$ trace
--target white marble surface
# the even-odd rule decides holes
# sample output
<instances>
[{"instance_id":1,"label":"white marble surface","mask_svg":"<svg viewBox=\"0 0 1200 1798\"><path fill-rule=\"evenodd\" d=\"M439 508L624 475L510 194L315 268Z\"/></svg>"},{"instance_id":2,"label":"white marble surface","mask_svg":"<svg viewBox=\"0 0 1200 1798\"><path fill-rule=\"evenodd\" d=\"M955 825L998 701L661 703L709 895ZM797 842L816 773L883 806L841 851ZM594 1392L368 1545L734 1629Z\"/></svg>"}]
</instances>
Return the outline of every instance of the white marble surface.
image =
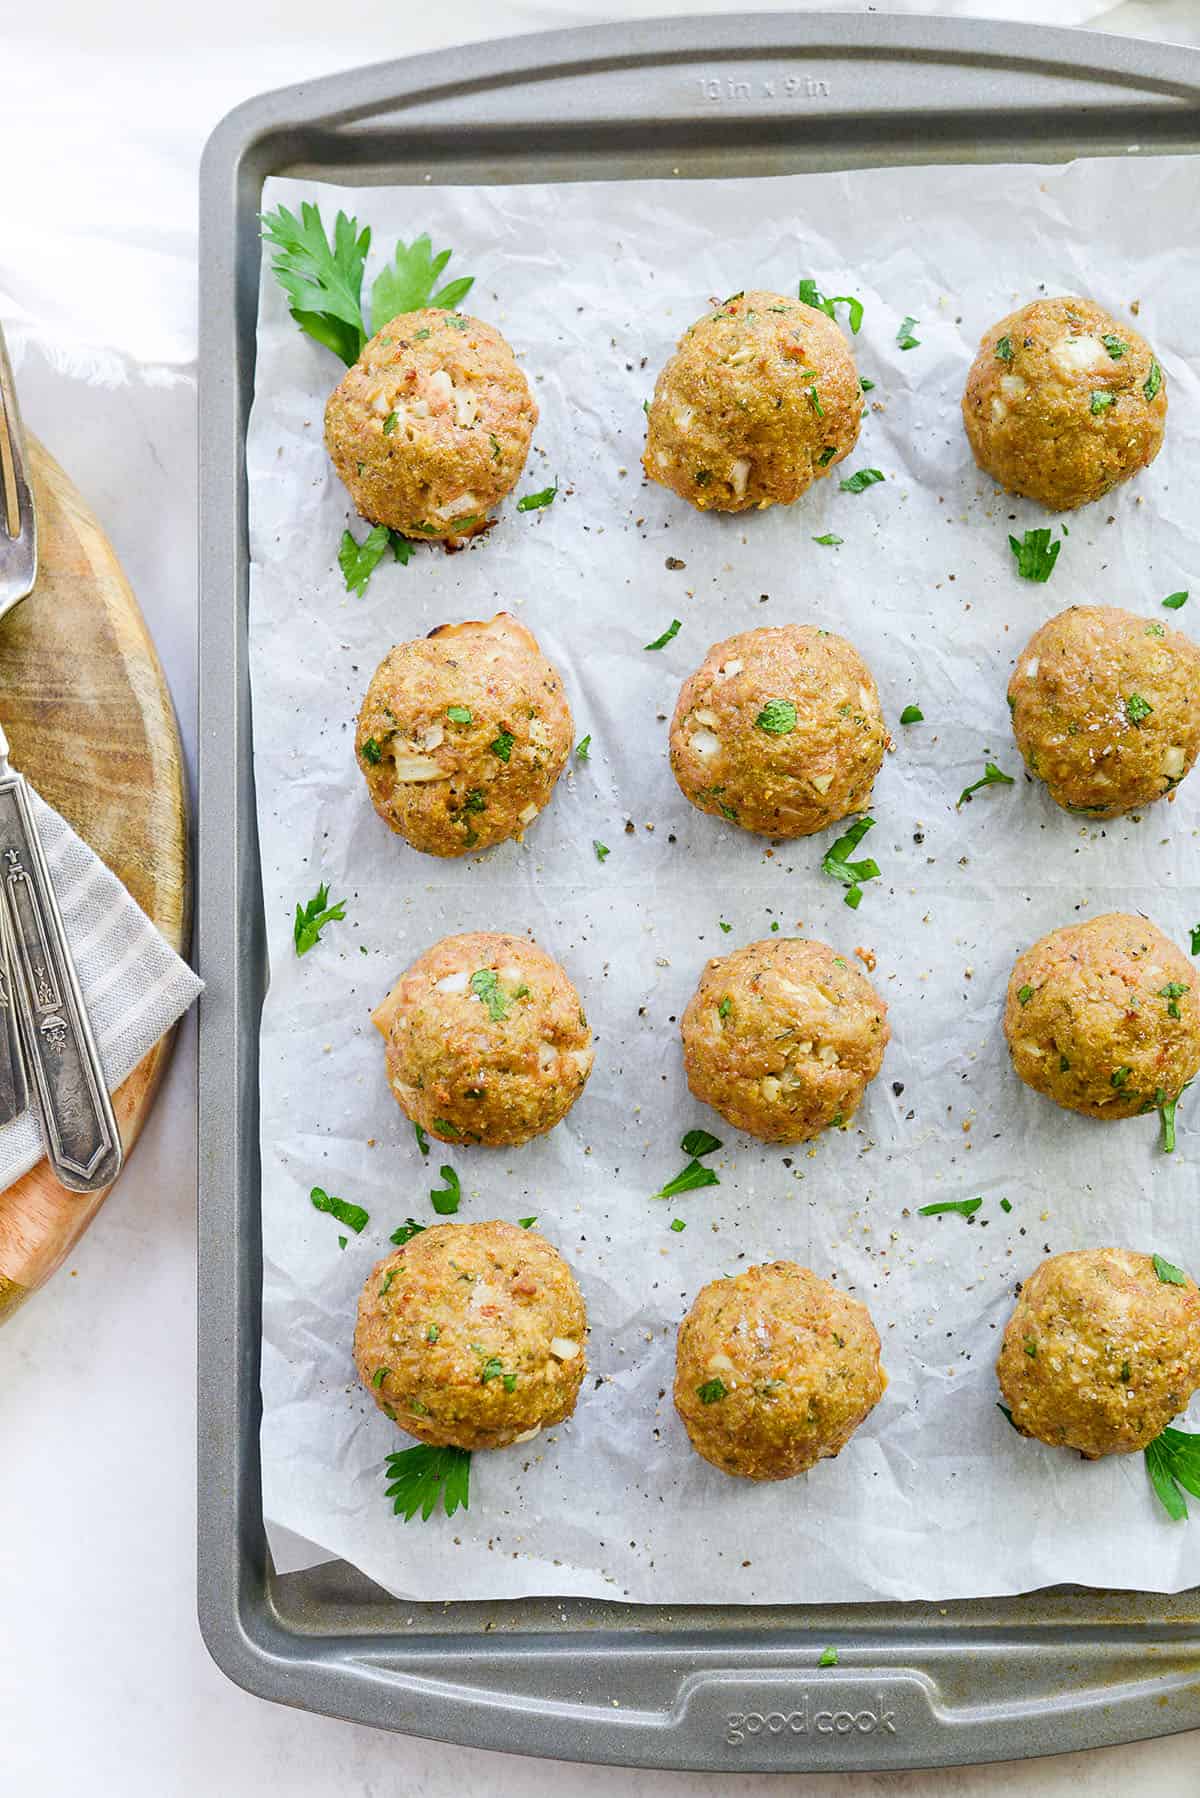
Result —
<instances>
[{"instance_id":1,"label":"white marble surface","mask_svg":"<svg viewBox=\"0 0 1200 1798\"><path fill-rule=\"evenodd\" d=\"M757 1779L620 1772L517 1759L411 1741L263 1704L233 1688L207 1658L194 1619L194 1037L188 1026L153 1117L121 1186L67 1269L7 1326L0 1341L0 1795L10 1798L200 1798L200 1794L434 1798L608 1798L693 1793L732 1798L766 1789ZM168 669L190 756L195 742L194 392L192 382L195 160L209 124L244 94L310 73L495 33L672 11L721 10L715 0L515 3L467 0L438 14L399 0L213 0L187 11L152 0L40 0L37 6L0 2L0 166L18 171L19 191L6 186L0 249L0 317L37 322L20 374L26 412L107 524L138 592ZM1191 1798L1197 1787L1195 1734L1090 1754L940 1774L786 1777L768 1788L822 1798L864 1793L1110 1798L1145 1790L1163 1798ZM1200 42L1200 0L1134 0L1102 18L1103 27ZM155 384L88 385L74 372L111 344L135 348L160 366ZM1026 16L1057 17L1054 0L1029 0ZM996 0L995 11L1018 12L1021 0Z\"/></svg>"}]
</instances>

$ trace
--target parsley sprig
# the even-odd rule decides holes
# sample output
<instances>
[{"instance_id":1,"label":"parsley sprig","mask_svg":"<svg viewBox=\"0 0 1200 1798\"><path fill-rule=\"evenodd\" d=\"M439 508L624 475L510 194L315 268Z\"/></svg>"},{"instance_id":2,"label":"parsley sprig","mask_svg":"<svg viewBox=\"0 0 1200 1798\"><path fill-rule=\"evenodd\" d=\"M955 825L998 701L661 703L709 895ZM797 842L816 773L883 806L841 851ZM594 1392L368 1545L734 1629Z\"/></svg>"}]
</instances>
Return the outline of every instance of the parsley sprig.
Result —
<instances>
[{"instance_id":1,"label":"parsley sprig","mask_svg":"<svg viewBox=\"0 0 1200 1798\"><path fill-rule=\"evenodd\" d=\"M847 887L843 903L856 910L862 899L861 882L880 877L880 869L873 859L867 858L853 862L849 858L875 822L870 816L860 818L841 836L833 843L822 859L822 871Z\"/></svg>"},{"instance_id":2,"label":"parsley sprig","mask_svg":"<svg viewBox=\"0 0 1200 1798\"><path fill-rule=\"evenodd\" d=\"M339 901L330 906L328 887L323 882L318 888L316 895L303 907L297 901L293 931L295 948L298 956L304 955L321 940L321 931L328 923L345 920L345 901Z\"/></svg>"},{"instance_id":3,"label":"parsley sprig","mask_svg":"<svg viewBox=\"0 0 1200 1798\"><path fill-rule=\"evenodd\" d=\"M369 315L364 311L361 291L372 232L339 210L330 240L317 205L303 201L298 216L282 205L262 217L263 237L275 253L271 267L289 300L292 317L300 328L351 366L356 361L372 332L371 318L380 326L398 314L429 307L452 310L473 286L473 277L458 278L437 289L436 284L453 252L445 249L434 256L429 235L421 235L410 246L398 241L391 261L377 275L371 290Z\"/></svg>"},{"instance_id":4,"label":"parsley sprig","mask_svg":"<svg viewBox=\"0 0 1200 1798\"><path fill-rule=\"evenodd\" d=\"M1189 1516L1184 1491L1200 1498L1200 1434L1185 1432L1168 1425L1144 1450L1146 1468L1152 1487L1172 1521L1186 1520Z\"/></svg>"},{"instance_id":5,"label":"parsley sprig","mask_svg":"<svg viewBox=\"0 0 1200 1798\"><path fill-rule=\"evenodd\" d=\"M453 1447L437 1447L421 1444L386 1457L386 1497L391 1501L394 1513L408 1522L419 1513L423 1521L428 1521L440 1502L447 1518L459 1509L468 1510L471 1452Z\"/></svg>"}]
</instances>

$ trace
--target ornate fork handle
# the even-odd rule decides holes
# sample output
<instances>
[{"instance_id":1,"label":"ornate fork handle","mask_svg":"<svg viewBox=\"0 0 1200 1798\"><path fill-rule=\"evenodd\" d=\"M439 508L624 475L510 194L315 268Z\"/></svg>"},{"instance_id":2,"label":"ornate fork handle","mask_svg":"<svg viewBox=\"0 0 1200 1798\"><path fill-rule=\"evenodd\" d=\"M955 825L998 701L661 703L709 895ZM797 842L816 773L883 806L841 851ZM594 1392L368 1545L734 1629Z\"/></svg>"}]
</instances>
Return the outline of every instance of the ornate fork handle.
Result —
<instances>
[{"instance_id":1,"label":"ornate fork handle","mask_svg":"<svg viewBox=\"0 0 1200 1798\"><path fill-rule=\"evenodd\" d=\"M121 1168L122 1147L101 1064L67 942L58 906L21 775L0 775L0 886L11 940L12 968L26 1067L40 1115L50 1168L63 1186L82 1193L109 1186Z\"/></svg>"}]
</instances>

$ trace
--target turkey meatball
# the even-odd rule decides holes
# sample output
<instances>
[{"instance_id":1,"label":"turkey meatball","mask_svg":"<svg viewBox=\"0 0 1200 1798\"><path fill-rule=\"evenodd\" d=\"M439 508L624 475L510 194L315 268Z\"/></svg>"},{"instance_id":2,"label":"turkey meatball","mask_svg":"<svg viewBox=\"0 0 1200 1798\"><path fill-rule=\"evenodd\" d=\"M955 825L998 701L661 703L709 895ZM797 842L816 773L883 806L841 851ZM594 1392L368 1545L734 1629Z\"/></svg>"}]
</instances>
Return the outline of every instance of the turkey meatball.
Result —
<instances>
[{"instance_id":1,"label":"turkey meatball","mask_svg":"<svg viewBox=\"0 0 1200 1798\"><path fill-rule=\"evenodd\" d=\"M804 1267L783 1261L752 1267L732 1278L717 1280L703 1287L678 1332L674 1401L695 1451L726 1473L756 1480L784 1480L809 1469L820 1459L836 1456L884 1393L887 1381L880 1364L880 1341L866 1306Z\"/></svg>"},{"instance_id":2,"label":"turkey meatball","mask_svg":"<svg viewBox=\"0 0 1200 1798\"><path fill-rule=\"evenodd\" d=\"M408 1118L445 1142L504 1146L521 1144L559 1124L581 1093L594 1063L591 1034L579 996L561 966L529 940L487 931L444 938L417 959L371 1016L384 1039L387 1076L393 1095Z\"/></svg>"},{"instance_id":3,"label":"turkey meatball","mask_svg":"<svg viewBox=\"0 0 1200 1798\"><path fill-rule=\"evenodd\" d=\"M1007 690L1014 735L1029 771L1044 780L1052 798L1062 807L1101 818L1113 817L1172 793L1192 767L1200 750L1200 651L1188 637L1162 623L1112 606L1077 606L1064 611L1036 631L1019 658Z\"/></svg>"},{"instance_id":4,"label":"turkey meatball","mask_svg":"<svg viewBox=\"0 0 1200 1798\"><path fill-rule=\"evenodd\" d=\"M1151 463L1162 445L1167 407L1166 378L1149 345L1138 333L1086 298L1039 299L1000 320L986 332L968 375L962 406L966 434L978 465L1001 486L1056 511L1069 510L1098 498Z\"/></svg>"},{"instance_id":5,"label":"turkey meatball","mask_svg":"<svg viewBox=\"0 0 1200 1798\"><path fill-rule=\"evenodd\" d=\"M1044 1260L1024 1283L1004 1335L997 1366L999 1382L1015 1428L1050 1445L1072 1448L1089 1459L1143 1450L1186 1405L1200 1383L1200 1293L1192 1280L1161 1258L1117 1247L1062 1253Z\"/></svg>"},{"instance_id":6,"label":"turkey meatball","mask_svg":"<svg viewBox=\"0 0 1200 1798\"><path fill-rule=\"evenodd\" d=\"M375 1266L360 1295L353 1353L360 1378L378 1406L405 1431L427 1444L472 1450L497 1448L526 1440L572 1415L586 1367L586 1312L580 1290L568 1265L544 1237L506 1221L436 1225L418 1234Z\"/></svg>"},{"instance_id":7,"label":"turkey meatball","mask_svg":"<svg viewBox=\"0 0 1200 1798\"><path fill-rule=\"evenodd\" d=\"M1017 958L1008 986L1003 1025L1016 1072L1027 1085L1065 1108L1102 1120L1126 1118L1173 1104L1200 1068L1200 1013L1193 964L1157 927L1139 916L1111 913L1049 932Z\"/></svg>"},{"instance_id":8,"label":"turkey meatball","mask_svg":"<svg viewBox=\"0 0 1200 1798\"><path fill-rule=\"evenodd\" d=\"M472 536L492 523L489 514L513 488L524 466L538 412L528 384L503 336L491 326L465 314L434 307L396 316L370 340L327 401L324 439L335 468L362 517L417 539L454 539Z\"/></svg>"},{"instance_id":9,"label":"turkey meatball","mask_svg":"<svg viewBox=\"0 0 1200 1798\"><path fill-rule=\"evenodd\" d=\"M659 375L649 408L643 465L646 475L701 509L735 512L793 502L851 452L859 435L862 399L855 363L841 330L824 312L773 292L737 293L687 330Z\"/></svg>"},{"instance_id":10,"label":"turkey meatball","mask_svg":"<svg viewBox=\"0 0 1200 1798\"><path fill-rule=\"evenodd\" d=\"M356 725L356 755L376 811L394 831L423 853L451 857L520 837L546 805L570 752L574 725L560 674L544 657L534 636L506 612L489 621L440 626L428 636L394 646L372 676Z\"/></svg>"},{"instance_id":11,"label":"turkey meatball","mask_svg":"<svg viewBox=\"0 0 1200 1798\"><path fill-rule=\"evenodd\" d=\"M756 942L707 963L681 1022L685 1071L691 1092L737 1127L765 1141L792 1143L810 1139L828 1127L848 1124L880 1067L889 1035L886 1003L852 962L822 942L780 937Z\"/></svg>"},{"instance_id":12,"label":"turkey meatball","mask_svg":"<svg viewBox=\"0 0 1200 1798\"><path fill-rule=\"evenodd\" d=\"M682 687L670 729L670 761L684 796L699 809L776 839L808 836L869 805L873 782L889 742L875 681L854 647L839 635L811 626L790 625L753 629L717 643Z\"/></svg>"}]
</instances>

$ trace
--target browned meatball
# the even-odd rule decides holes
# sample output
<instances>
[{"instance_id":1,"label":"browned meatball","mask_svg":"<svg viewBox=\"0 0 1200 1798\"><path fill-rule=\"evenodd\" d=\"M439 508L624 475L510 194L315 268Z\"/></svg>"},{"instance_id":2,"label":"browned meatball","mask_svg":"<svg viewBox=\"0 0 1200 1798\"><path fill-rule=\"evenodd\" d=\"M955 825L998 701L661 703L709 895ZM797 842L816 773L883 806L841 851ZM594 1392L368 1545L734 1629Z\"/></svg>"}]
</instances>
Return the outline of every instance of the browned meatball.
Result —
<instances>
[{"instance_id":1,"label":"browned meatball","mask_svg":"<svg viewBox=\"0 0 1200 1798\"><path fill-rule=\"evenodd\" d=\"M962 405L965 429L977 463L1002 487L1056 510L1071 509L1096 499L1152 462L1162 444L1167 406L1166 382L1161 366L1143 337L1091 301L1070 296L1035 301L995 323L985 334L967 379Z\"/></svg>"},{"instance_id":2,"label":"browned meatball","mask_svg":"<svg viewBox=\"0 0 1200 1798\"><path fill-rule=\"evenodd\" d=\"M875 681L854 647L841 636L809 625L756 628L717 643L682 687L670 729L670 763L682 792L697 809L726 818L748 830L781 839L811 835L870 803L872 784L889 742Z\"/></svg>"},{"instance_id":3,"label":"browned meatball","mask_svg":"<svg viewBox=\"0 0 1200 1798\"><path fill-rule=\"evenodd\" d=\"M426 1443L472 1450L496 1448L523 1441L571 1416L586 1368L587 1315L579 1288L567 1264L542 1235L504 1221L433 1225L376 1264L360 1295L353 1351L360 1378L381 1409L404 1430Z\"/></svg>"},{"instance_id":4,"label":"browned meatball","mask_svg":"<svg viewBox=\"0 0 1200 1798\"><path fill-rule=\"evenodd\" d=\"M492 509L511 491L524 466L538 411L525 378L503 336L487 323L458 312L429 308L395 317L370 340L327 401L325 441L336 470L362 517L418 539L467 537L487 527Z\"/></svg>"},{"instance_id":5,"label":"browned meatball","mask_svg":"<svg viewBox=\"0 0 1200 1798\"><path fill-rule=\"evenodd\" d=\"M371 1016L385 1041L388 1082L398 1103L410 1119L443 1141L499 1146L520 1144L555 1127L579 1097L592 1069L592 1037L578 994L561 966L528 939L488 932L445 937L417 959Z\"/></svg>"},{"instance_id":6,"label":"browned meatball","mask_svg":"<svg viewBox=\"0 0 1200 1798\"><path fill-rule=\"evenodd\" d=\"M1057 1254L1043 1261L1024 1283L1004 1336L997 1367L1000 1386L1016 1429L1053 1446L1070 1447L1090 1459L1113 1453L1135 1453L1152 1441L1200 1388L1200 1293L1192 1280L1163 1259L1117 1247Z\"/></svg>"},{"instance_id":7,"label":"browned meatball","mask_svg":"<svg viewBox=\"0 0 1200 1798\"><path fill-rule=\"evenodd\" d=\"M737 293L687 330L659 376L649 410L643 466L648 478L668 487L700 509L734 512L794 501L852 450L858 437L863 401L855 364L840 329L821 311L770 291Z\"/></svg>"},{"instance_id":8,"label":"browned meatball","mask_svg":"<svg viewBox=\"0 0 1200 1798\"><path fill-rule=\"evenodd\" d=\"M787 1479L838 1453L884 1393L887 1381L880 1364L880 1341L866 1306L802 1266L787 1261L749 1268L735 1277L715 1281L702 1288L678 1333L674 1402L695 1450L723 1472L757 1480Z\"/></svg>"},{"instance_id":9,"label":"browned meatball","mask_svg":"<svg viewBox=\"0 0 1200 1798\"><path fill-rule=\"evenodd\" d=\"M1110 606L1080 606L1067 609L1037 630L1019 657L1007 691L1015 738L1029 770L1044 780L1052 798L1062 807L1104 818L1116 816L1172 793L1194 764L1200 748L1200 651L1188 637L1162 623Z\"/></svg>"},{"instance_id":10,"label":"browned meatball","mask_svg":"<svg viewBox=\"0 0 1200 1798\"><path fill-rule=\"evenodd\" d=\"M1003 1024L1016 1072L1030 1087L1068 1109L1104 1120L1127 1118L1173 1103L1200 1068L1200 1007L1193 964L1155 925L1136 915L1111 913L1049 932L1016 959L1008 988Z\"/></svg>"},{"instance_id":11,"label":"browned meatball","mask_svg":"<svg viewBox=\"0 0 1200 1798\"><path fill-rule=\"evenodd\" d=\"M690 1091L736 1126L766 1141L797 1142L810 1139L824 1129L848 1124L879 1067L890 1035L886 1004L864 975L844 957L822 942L779 937L759 941L707 963L681 1023L685 1070Z\"/></svg>"},{"instance_id":12,"label":"browned meatball","mask_svg":"<svg viewBox=\"0 0 1200 1798\"><path fill-rule=\"evenodd\" d=\"M427 637L396 645L378 666L363 702L356 731L356 755L376 810L392 830L425 853L448 857L486 848L522 834L546 805L569 755L574 725L560 674L543 655L534 636L506 612L489 621L439 627Z\"/></svg>"}]
</instances>

